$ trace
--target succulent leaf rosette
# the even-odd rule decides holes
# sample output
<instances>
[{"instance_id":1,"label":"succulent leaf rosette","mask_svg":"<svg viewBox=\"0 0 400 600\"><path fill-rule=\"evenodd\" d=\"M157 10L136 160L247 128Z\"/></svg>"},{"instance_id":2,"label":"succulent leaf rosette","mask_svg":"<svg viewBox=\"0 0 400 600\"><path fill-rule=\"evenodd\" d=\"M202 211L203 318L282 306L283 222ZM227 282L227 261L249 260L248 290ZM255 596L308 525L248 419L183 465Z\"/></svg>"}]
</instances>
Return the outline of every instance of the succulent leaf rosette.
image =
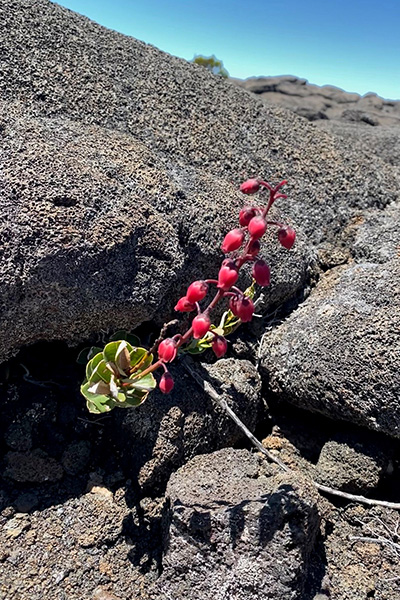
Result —
<instances>
[{"instance_id":1,"label":"succulent leaf rosette","mask_svg":"<svg viewBox=\"0 0 400 600\"><path fill-rule=\"evenodd\" d=\"M86 367L86 378L81 387L81 391L86 399L88 410L93 413L105 413L117 406L122 408L127 407L138 406L144 402L149 394L157 385L156 381L152 373L147 371L153 362L153 355L143 348L133 346L125 340L109 342L103 350L95 355L88 363Z\"/></svg>"}]
</instances>

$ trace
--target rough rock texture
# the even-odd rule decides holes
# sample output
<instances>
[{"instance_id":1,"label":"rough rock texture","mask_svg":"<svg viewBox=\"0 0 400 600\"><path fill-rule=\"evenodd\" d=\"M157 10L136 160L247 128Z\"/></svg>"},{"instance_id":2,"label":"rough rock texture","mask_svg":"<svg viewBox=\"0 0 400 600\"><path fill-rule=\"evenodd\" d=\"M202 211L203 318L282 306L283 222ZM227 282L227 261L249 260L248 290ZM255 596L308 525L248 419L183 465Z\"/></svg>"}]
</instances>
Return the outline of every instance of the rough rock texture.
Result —
<instances>
[{"instance_id":1,"label":"rough rock texture","mask_svg":"<svg viewBox=\"0 0 400 600\"><path fill-rule=\"evenodd\" d=\"M136 410L120 411L117 417L120 422L116 430L116 443L120 448L128 469L141 487L147 490L163 490L171 473L195 455L215 450L235 443L244 437L242 433L229 416L204 393L193 379L181 368L175 370L172 366L171 373L176 374L174 392L167 397L158 391L153 393L150 400ZM255 430L263 403L261 397L261 382L257 370L250 362L231 359L222 359L211 365L197 363L192 367L221 392L226 394L226 398L232 408L251 431Z\"/></svg>"},{"instance_id":2,"label":"rough rock texture","mask_svg":"<svg viewBox=\"0 0 400 600\"><path fill-rule=\"evenodd\" d=\"M302 477L282 476L269 477L262 474L259 459L245 450L226 449L212 454L194 458L171 477L167 490L167 497L170 503L170 525L166 543L166 553L162 560L163 572L155 584L150 597L159 599L178 598L190 598L194 600L223 600L230 598L237 600L256 600L260 598L300 600L303 596L309 556L312 550L319 522L316 504L317 495L310 481Z\"/></svg>"},{"instance_id":3,"label":"rough rock texture","mask_svg":"<svg viewBox=\"0 0 400 600\"><path fill-rule=\"evenodd\" d=\"M337 136L347 144L351 139L354 147L358 147L362 151L367 147L377 156L389 164L400 167L400 125L371 127L358 123L346 122L334 120L323 120L315 122L316 126Z\"/></svg>"},{"instance_id":4,"label":"rough rock texture","mask_svg":"<svg viewBox=\"0 0 400 600\"><path fill-rule=\"evenodd\" d=\"M400 257L400 230L399 223L400 205L396 202L387 207L384 211L365 211L358 227L355 228L355 235L351 245L351 254L357 262L363 262L384 263Z\"/></svg>"},{"instance_id":5,"label":"rough rock texture","mask_svg":"<svg viewBox=\"0 0 400 600\"><path fill-rule=\"evenodd\" d=\"M360 505L351 504L344 508L337 509L327 505L326 510L322 511L322 532L323 546L319 547L320 557L324 562L324 576L321 587L321 595L316 596L314 600L366 600L370 598L377 600L397 600L400 596L400 567L398 543L398 512L377 507L367 509ZM318 563L314 563L310 568L318 570Z\"/></svg>"},{"instance_id":6,"label":"rough rock texture","mask_svg":"<svg viewBox=\"0 0 400 600\"><path fill-rule=\"evenodd\" d=\"M176 425L168 415L174 414L173 397L154 396L147 401L148 417L141 416L136 427L122 435L121 419L135 413L114 412L104 417L88 415L77 386L81 367L76 364L76 351L59 344L43 344L27 348L10 362L9 380L0 384L0 597L5 600L147 600L150 588L162 571L162 521L164 497L141 497L136 478L142 465L150 465L140 473L149 479L148 492L154 496L161 481L181 464L173 455L174 431L188 435L183 445L193 455L197 438L199 452L211 452L213 443L220 443L227 428L227 443L233 443L238 433L186 379L177 385L176 408L190 407L189 400L182 402L185 387L192 406ZM338 507L320 496L318 509L322 517L321 531L300 574L307 575L302 600L312 600L319 591L318 600L364 600L374 592L376 600L399 600L399 559L390 546L371 542L354 542L350 536L372 536L368 527L389 539L388 527L394 541L398 514L393 511L366 510L352 504L344 509L341 501ZM269 436L271 421L257 433L271 452L275 453L294 470L315 477L315 465L324 446L346 429L350 441L363 439L368 448L387 455L387 442L381 434L366 431L362 439L354 427L285 405L271 406L272 432ZM18 481L9 477L6 471L6 456L12 453L31 454L34 463L38 453L52 459L51 466L64 472L62 478ZM238 392L233 403L239 415L252 427L256 417L250 388L258 389L259 382L253 378L252 368L242 371L234 385ZM370 496L396 501L400 500L400 441L388 440L393 456L393 465ZM246 489L277 469L263 462L253 483L246 477ZM225 370L213 374L214 386L219 378L234 370L235 361L227 360ZM151 470L151 444L146 444L146 435L155 441L154 456L159 466ZM35 384L24 379L21 363L28 369ZM210 416L215 414L220 430L216 435ZM205 470L203 479L206 484L209 471ZM170 454L164 461L162 451ZM140 432L140 424L148 429Z\"/></svg>"},{"instance_id":7,"label":"rough rock texture","mask_svg":"<svg viewBox=\"0 0 400 600\"><path fill-rule=\"evenodd\" d=\"M114 494L104 487L97 486L82 496L31 514L16 513L9 518L0 515L1 529L0 537L1 541L0 557L2 574L0 585L0 597L7 600L12 598L38 600L54 598L76 600L91 600L102 592L113 589L116 595L104 596L102 600L124 600L129 597L133 585L139 591L143 576L138 569L134 569L128 555L132 550L132 541L126 537L126 525L132 517L122 490Z\"/></svg>"},{"instance_id":8,"label":"rough rock texture","mask_svg":"<svg viewBox=\"0 0 400 600\"><path fill-rule=\"evenodd\" d=\"M317 411L337 419L345 419L400 438L400 289L398 284L400 276L400 260L394 259L382 264L367 262L333 269L324 275L308 299L284 322L265 338L262 350L264 377L269 380L270 389L284 399L306 409Z\"/></svg>"},{"instance_id":9,"label":"rough rock texture","mask_svg":"<svg viewBox=\"0 0 400 600\"><path fill-rule=\"evenodd\" d=\"M371 492L378 487L382 477L387 471L390 464L389 456L379 450L376 445L358 440L356 436L342 436L324 443L315 471L316 480L320 483L329 486L334 482L335 488L346 492L358 494Z\"/></svg>"},{"instance_id":10,"label":"rough rock texture","mask_svg":"<svg viewBox=\"0 0 400 600\"><path fill-rule=\"evenodd\" d=\"M233 80L236 84L270 102L292 110L298 114L312 121L321 120L339 120L347 122L358 122L368 126L385 125L390 126L395 125L400 126L400 101L383 99L374 93L369 93L363 96L354 93L350 93L331 85L320 86L309 84L307 80L291 76L278 76L276 77L263 77L249 78L245 80Z\"/></svg>"},{"instance_id":11,"label":"rough rock texture","mask_svg":"<svg viewBox=\"0 0 400 600\"><path fill-rule=\"evenodd\" d=\"M396 196L398 186L393 169L367 154L321 131L284 109L266 106L235 85L215 77L202 68L163 53L143 43L108 30L46 0L3 0L0 6L0 165L1 218L0 237L2 269L0 277L0 359L14 353L19 346L41 339L83 340L96 331L136 325L153 317L160 321L170 314L177 290L183 290L190 277L214 273L220 260L219 243L243 201L237 192L237 184L249 175L262 175L273 180L287 178L292 199L279 204L279 211L299 229L297 249L291 254L268 243L273 282L267 301L277 305L295 293L309 276L316 253L305 245L331 239L350 218L366 207L383 207Z\"/></svg>"}]
</instances>

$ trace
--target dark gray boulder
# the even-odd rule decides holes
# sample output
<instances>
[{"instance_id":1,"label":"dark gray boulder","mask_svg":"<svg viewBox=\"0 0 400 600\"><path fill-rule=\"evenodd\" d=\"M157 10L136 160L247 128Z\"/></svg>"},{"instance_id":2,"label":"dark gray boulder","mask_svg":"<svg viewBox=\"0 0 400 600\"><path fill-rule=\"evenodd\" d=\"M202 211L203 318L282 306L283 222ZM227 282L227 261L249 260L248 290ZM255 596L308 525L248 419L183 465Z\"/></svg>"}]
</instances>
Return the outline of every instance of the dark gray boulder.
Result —
<instances>
[{"instance_id":1,"label":"dark gray boulder","mask_svg":"<svg viewBox=\"0 0 400 600\"><path fill-rule=\"evenodd\" d=\"M352 435L339 434L325 443L321 451L315 470L315 478L317 482L330 487L334 481L335 488L349 493L364 494L372 491L377 488L383 477L388 471L391 465L389 444L385 447L371 441L367 434L362 436L352 432Z\"/></svg>"},{"instance_id":2,"label":"dark gray boulder","mask_svg":"<svg viewBox=\"0 0 400 600\"><path fill-rule=\"evenodd\" d=\"M194 458L171 477L166 491L170 506L168 518L169 528L165 540L165 552L162 562L163 571L150 593L151 598L159 600L174 598L189 598L193 600L223 600L230 598L237 600L252 600L267 599L292 600L304 598L304 586L309 557L313 547L319 523L316 491L311 481L301 476L287 475L272 476L263 470L259 458L245 450L226 449L211 454Z\"/></svg>"},{"instance_id":3,"label":"dark gray boulder","mask_svg":"<svg viewBox=\"0 0 400 600\"><path fill-rule=\"evenodd\" d=\"M382 264L367 262L332 269L322 278L308 299L278 327L265 337L262 352L263 377L268 380L271 391L283 399L309 410L319 412L336 419L344 419L400 438L400 260L396 258Z\"/></svg>"},{"instance_id":4,"label":"dark gray boulder","mask_svg":"<svg viewBox=\"0 0 400 600\"><path fill-rule=\"evenodd\" d=\"M176 298L193 277L215 275L221 258L219 246L226 230L234 224L243 199L236 190L243 178L260 175L270 180L289 179L290 200L280 202L276 215L289 220L299 231L296 255L276 250L276 240L270 237L264 256L271 256L273 279L268 303L280 304L300 290L315 267L315 246L329 238L334 244L338 231L356 214L368 207L382 207L396 197L398 186L393 169L378 160L372 165L368 157L282 108L267 107L239 87L211 75L200 67L171 56L141 42L106 29L47 0L4 0L0 6L0 167L1 214L0 224L0 360L15 353L21 346L38 340L61 339L75 344L96 332L134 326L152 319L160 322L169 317Z\"/></svg>"}]
</instances>

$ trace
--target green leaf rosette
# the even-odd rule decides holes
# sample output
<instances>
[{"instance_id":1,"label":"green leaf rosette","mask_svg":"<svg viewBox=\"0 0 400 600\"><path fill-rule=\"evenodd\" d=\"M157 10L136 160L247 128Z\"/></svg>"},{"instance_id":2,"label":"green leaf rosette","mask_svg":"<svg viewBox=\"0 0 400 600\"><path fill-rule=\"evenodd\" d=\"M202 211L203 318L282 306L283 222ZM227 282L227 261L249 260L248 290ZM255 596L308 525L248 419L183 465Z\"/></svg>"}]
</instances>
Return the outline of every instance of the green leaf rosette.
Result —
<instances>
[{"instance_id":1,"label":"green leaf rosette","mask_svg":"<svg viewBox=\"0 0 400 600\"><path fill-rule=\"evenodd\" d=\"M153 355L143 348L135 346L125 340L115 340L107 344L104 349L90 359L86 367L86 378L81 387L81 392L86 400L88 410L92 413L97 414L109 412L116 407L125 408L142 404L146 399L148 395L156 386L156 381L152 373L143 373L153 364Z\"/></svg>"}]
</instances>

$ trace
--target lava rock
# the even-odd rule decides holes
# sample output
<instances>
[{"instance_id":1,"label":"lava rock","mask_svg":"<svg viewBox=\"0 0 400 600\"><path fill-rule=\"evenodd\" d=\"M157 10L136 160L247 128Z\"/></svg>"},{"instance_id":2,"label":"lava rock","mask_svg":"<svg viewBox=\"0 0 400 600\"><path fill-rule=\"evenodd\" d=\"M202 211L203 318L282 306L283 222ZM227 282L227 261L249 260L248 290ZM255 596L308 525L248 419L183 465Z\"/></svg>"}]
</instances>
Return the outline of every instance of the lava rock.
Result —
<instances>
[{"instance_id":1,"label":"lava rock","mask_svg":"<svg viewBox=\"0 0 400 600\"><path fill-rule=\"evenodd\" d=\"M268 383L271 391L283 399L305 409L322 413L335 419L346 420L400 438L400 405L399 401L400 379L400 291L398 283L400 276L400 260L394 259L381 264L367 262L333 269L323 276L310 297L279 326L265 337L262 349L262 376Z\"/></svg>"},{"instance_id":2,"label":"lava rock","mask_svg":"<svg viewBox=\"0 0 400 600\"><path fill-rule=\"evenodd\" d=\"M350 493L367 493L377 488L389 465L390 457L378 446L366 440L359 440L354 433L352 436L337 436L336 440L331 440L325 443L322 449L315 471L316 480L320 483Z\"/></svg>"},{"instance_id":3,"label":"lava rock","mask_svg":"<svg viewBox=\"0 0 400 600\"><path fill-rule=\"evenodd\" d=\"M120 448L128 470L143 489L159 490L164 488L172 472L195 455L233 444L243 438L243 433L232 420L198 385L184 369L172 366L171 371L175 379L175 387L171 395L164 395L158 390L154 391L150 399L137 409L116 414L119 420L118 431L115 442ZM261 381L256 369L249 361L232 359L222 359L213 364L194 364L192 368L203 378L211 383L218 392L223 394L228 403L251 431L255 430L263 404L261 396Z\"/></svg>"},{"instance_id":4,"label":"lava rock","mask_svg":"<svg viewBox=\"0 0 400 600\"><path fill-rule=\"evenodd\" d=\"M376 159L373 163L357 151L282 108L267 106L235 85L212 75L201 67L173 57L132 38L104 28L48 0L2 0L0 7L0 43L3 58L0 74L0 186L2 194L0 240L2 268L0 276L0 361L14 354L23 345L50 339L77 343L100 331L134 327L145 321L169 319L177 297L195 277L215 276L221 260L220 244L227 230L234 224L244 200L237 187L246 176L289 180L291 199L276 202L275 216L289 221L299 230L295 253L277 247L277 239L269 238L264 254L269 256L273 282L267 293L267 304L280 304L300 291L315 265L313 245L334 236L347 221L363 208L385 206L395 197L397 187L391 167Z\"/></svg>"},{"instance_id":5,"label":"lava rock","mask_svg":"<svg viewBox=\"0 0 400 600\"><path fill-rule=\"evenodd\" d=\"M316 491L311 481L301 476L288 475L268 476L261 468L259 458L245 450L224 449L214 453L195 457L171 477L166 491L171 506L168 518L170 525L165 537L165 552L162 562L163 571L150 593L151 599L186 598L201 600L235 598L235 600L258 600L265 597L293 600L303 598L305 577L319 522Z\"/></svg>"},{"instance_id":6,"label":"lava rock","mask_svg":"<svg viewBox=\"0 0 400 600\"><path fill-rule=\"evenodd\" d=\"M76 441L68 445L64 452L61 460L64 470L69 474L75 475L83 471L89 463L91 451L90 443L87 441Z\"/></svg>"},{"instance_id":7,"label":"lava rock","mask_svg":"<svg viewBox=\"0 0 400 600\"><path fill-rule=\"evenodd\" d=\"M51 457L45 452L39 449L36 449L29 453L15 452L8 452L5 456L6 467L4 472L5 476L17 482L26 483L30 482L35 483L53 482L58 481L63 478L63 470L61 466L55 459Z\"/></svg>"}]
</instances>

